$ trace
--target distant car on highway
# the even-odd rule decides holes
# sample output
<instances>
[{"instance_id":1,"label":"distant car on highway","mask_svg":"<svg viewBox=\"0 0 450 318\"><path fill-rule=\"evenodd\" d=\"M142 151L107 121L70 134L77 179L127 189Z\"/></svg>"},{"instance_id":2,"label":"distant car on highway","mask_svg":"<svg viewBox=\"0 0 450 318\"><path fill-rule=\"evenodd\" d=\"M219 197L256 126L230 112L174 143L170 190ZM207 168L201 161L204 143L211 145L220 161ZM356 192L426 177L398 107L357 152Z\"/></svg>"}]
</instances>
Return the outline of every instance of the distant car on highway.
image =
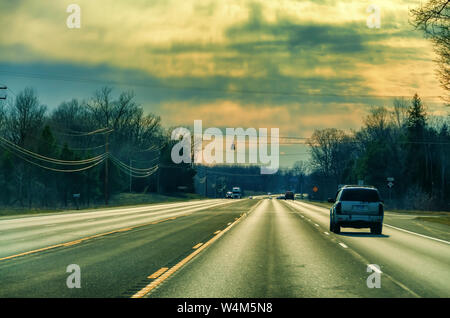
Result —
<instances>
[{"instance_id":1,"label":"distant car on highway","mask_svg":"<svg viewBox=\"0 0 450 318\"><path fill-rule=\"evenodd\" d=\"M232 198L235 199L241 199L242 195L242 193L240 187L233 187L232 192Z\"/></svg>"},{"instance_id":2,"label":"distant car on highway","mask_svg":"<svg viewBox=\"0 0 450 318\"><path fill-rule=\"evenodd\" d=\"M230 191L228 191L225 196L225 198L232 198L232 192Z\"/></svg>"},{"instance_id":3,"label":"distant car on highway","mask_svg":"<svg viewBox=\"0 0 450 318\"><path fill-rule=\"evenodd\" d=\"M286 191L285 194L285 200L294 200L295 196L294 198L294 195L293 191Z\"/></svg>"},{"instance_id":4,"label":"distant car on highway","mask_svg":"<svg viewBox=\"0 0 450 318\"><path fill-rule=\"evenodd\" d=\"M337 193L335 199L328 199L329 203L334 203L330 210L330 231L336 233L340 233L341 227L364 228L370 228L371 234L381 234L384 214L384 204L380 197L378 190L374 187L368 186L355 186L345 185L340 188Z\"/></svg>"}]
</instances>

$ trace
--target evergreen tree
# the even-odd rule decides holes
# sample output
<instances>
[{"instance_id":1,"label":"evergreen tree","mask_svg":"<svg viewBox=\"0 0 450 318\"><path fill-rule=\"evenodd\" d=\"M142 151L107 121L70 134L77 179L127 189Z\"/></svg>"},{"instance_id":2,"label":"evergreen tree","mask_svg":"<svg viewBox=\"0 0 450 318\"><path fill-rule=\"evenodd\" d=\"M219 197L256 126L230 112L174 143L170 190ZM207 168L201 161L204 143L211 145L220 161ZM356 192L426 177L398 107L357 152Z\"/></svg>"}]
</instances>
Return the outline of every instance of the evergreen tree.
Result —
<instances>
[{"instance_id":1,"label":"evergreen tree","mask_svg":"<svg viewBox=\"0 0 450 318\"><path fill-rule=\"evenodd\" d=\"M406 171L405 178L412 184L416 184L424 190L426 187L426 176L428 169L428 163L426 154L427 146L424 139L426 124L426 111L417 93L413 97L411 104L408 110L407 127L407 161L405 164Z\"/></svg>"}]
</instances>

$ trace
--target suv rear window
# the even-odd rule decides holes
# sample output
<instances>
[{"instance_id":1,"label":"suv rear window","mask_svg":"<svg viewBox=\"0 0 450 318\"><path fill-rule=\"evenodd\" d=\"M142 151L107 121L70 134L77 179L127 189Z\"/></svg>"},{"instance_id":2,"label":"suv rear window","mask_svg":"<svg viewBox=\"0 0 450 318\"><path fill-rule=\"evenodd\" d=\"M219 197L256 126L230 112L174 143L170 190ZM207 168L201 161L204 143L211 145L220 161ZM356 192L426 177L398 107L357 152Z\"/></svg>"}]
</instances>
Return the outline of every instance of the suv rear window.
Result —
<instances>
[{"instance_id":1,"label":"suv rear window","mask_svg":"<svg viewBox=\"0 0 450 318\"><path fill-rule=\"evenodd\" d=\"M371 189L344 189L340 198L341 201L351 201L372 202L377 202L381 201L379 196L378 191Z\"/></svg>"}]
</instances>

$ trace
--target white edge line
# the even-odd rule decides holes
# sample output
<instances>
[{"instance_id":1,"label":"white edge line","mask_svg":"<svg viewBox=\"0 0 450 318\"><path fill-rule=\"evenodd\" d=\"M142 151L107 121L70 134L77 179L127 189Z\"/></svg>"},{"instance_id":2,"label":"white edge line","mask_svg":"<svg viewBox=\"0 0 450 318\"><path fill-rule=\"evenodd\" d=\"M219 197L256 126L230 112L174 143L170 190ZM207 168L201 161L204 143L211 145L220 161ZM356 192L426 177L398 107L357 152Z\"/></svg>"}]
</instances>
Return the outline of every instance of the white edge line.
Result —
<instances>
[{"instance_id":1,"label":"white edge line","mask_svg":"<svg viewBox=\"0 0 450 318\"><path fill-rule=\"evenodd\" d=\"M348 248L348 246L343 243L340 243L338 244L344 248Z\"/></svg>"},{"instance_id":2,"label":"white edge line","mask_svg":"<svg viewBox=\"0 0 450 318\"><path fill-rule=\"evenodd\" d=\"M421 234L414 232L410 231L400 228L384 223L384 225L401 231L411 234L426 238L440 242L448 244L450 244L450 242L448 241L443 240Z\"/></svg>"},{"instance_id":3,"label":"white edge line","mask_svg":"<svg viewBox=\"0 0 450 318\"><path fill-rule=\"evenodd\" d=\"M414 232L410 231L400 228L384 223L383 223L384 225L398 230L401 231L411 234L426 238L450 245L450 242L448 241L432 237ZM318 207L312 205L312 208L322 209ZM301 206L303 202L298 202L300 206ZM304 203L304 204L309 205L311 205L312 204L308 204ZM325 209L324 207L323 209Z\"/></svg>"}]
</instances>

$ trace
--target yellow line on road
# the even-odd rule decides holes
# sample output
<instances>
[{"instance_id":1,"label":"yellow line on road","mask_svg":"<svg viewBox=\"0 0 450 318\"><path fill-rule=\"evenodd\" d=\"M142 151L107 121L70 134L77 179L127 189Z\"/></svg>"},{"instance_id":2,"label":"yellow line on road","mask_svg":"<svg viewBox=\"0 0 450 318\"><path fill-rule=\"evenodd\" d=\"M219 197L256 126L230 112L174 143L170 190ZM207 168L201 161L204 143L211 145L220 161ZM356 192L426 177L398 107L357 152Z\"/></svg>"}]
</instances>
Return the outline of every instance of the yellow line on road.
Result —
<instances>
[{"instance_id":1,"label":"yellow line on road","mask_svg":"<svg viewBox=\"0 0 450 318\"><path fill-rule=\"evenodd\" d=\"M161 268L157 271L151 275L147 277L150 279L154 279L158 277L166 271L168 270L168 267L163 267Z\"/></svg>"},{"instance_id":2,"label":"yellow line on road","mask_svg":"<svg viewBox=\"0 0 450 318\"><path fill-rule=\"evenodd\" d=\"M217 234L221 232L220 230L217 231L212 234L218 235Z\"/></svg>"},{"instance_id":3,"label":"yellow line on road","mask_svg":"<svg viewBox=\"0 0 450 318\"><path fill-rule=\"evenodd\" d=\"M115 231L117 232L123 232L127 231L132 230L131 226L130 228L126 228Z\"/></svg>"},{"instance_id":4,"label":"yellow line on road","mask_svg":"<svg viewBox=\"0 0 450 318\"><path fill-rule=\"evenodd\" d=\"M213 237L208 241L189 255L171 268L162 275L153 281L145 287L131 297L132 298L141 298L143 297L159 285L179 269L214 242L233 227L236 224L245 216L255 210L257 206L259 206L262 201L259 201L256 205L252 207L248 213L243 213L239 218L235 218L235 221L217 235Z\"/></svg>"},{"instance_id":5,"label":"yellow line on road","mask_svg":"<svg viewBox=\"0 0 450 318\"><path fill-rule=\"evenodd\" d=\"M81 242L87 240L112 234L126 231L137 228L160 223L163 222L176 219L177 217L188 216L195 212L187 212L187 213L180 215L176 217L171 217L164 219L156 221L145 223L130 227L122 229L114 230L109 232L97 234L72 241L57 244L29 251L20 253L5 257L1 258L0 257L0 261L11 259L32 254L60 247L70 246ZM223 205L223 203L219 203L219 204L200 206L200 211L204 209L208 209L214 207L218 205ZM224 204L229 204L228 202ZM196 208L198 207L193 207Z\"/></svg>"},{"instance_id":6,"label":"yellow line on road","mask_svg":"<svg viewBox=\"0 0 450 318\"><path fill-rule=\"evenodd\" d=\"M112 234L150 225L156 224L170 220L174 220L178 217L187 216L192 214L195 212L187 212L187 213L180 215L176 217L171 217L157 221L141 224L127 228L115 230L109 232L97 234L72 241L68 242L60 243L46 247L41 248L16 254L0 258L0 261L11 259L32 254L60 247L69 246L80 243L77 241L83 241ZM193 207L196 208L201 208L198 211L215 207L219 205L230 204L231 202L221 203L215 204L211 206L207 205L203 205L199 207Z\"/></svg>"},{"instance_id":7,"label":"yellow line on road","mask_svg":"<svg viewBox=\"0 0 450 318\"><path fill-rule=\"evenodd\" d=\"M192 248L195 249L196 249L203 245L203 243L199 243L197 244Z\"/></svg>"},{"instance_id":8,"label":"yellow line on road","mask_svg":"<svg viewBox=\"0 0 450 318\"><path fill-rule=\"evenodd\" d=\"M73 241L63 244L63 246L70 246L81 243L83 241L81 240L75 240L77 241Z\"/></svg>"},{"instance_id":9,"label":"yellow line on road","mask_svg":"<svg viewBox=\"0 0 450 318\"><path fill-rule=\"evenodd\" d=\"M36 253L60 247L68 247L77 244L81 243L83 241L108 235L121 232L128 231L133 229L163 222L175 219L172 217L153 222L145 223L134 226L102 233L86 237L72 241L57 244L46 247L33 250L13 255L1 258L0 257L0 261L11 259ZM186 216L192 214L192 213L184 215L179 216Z\"/></svg>"}]
</instances>

